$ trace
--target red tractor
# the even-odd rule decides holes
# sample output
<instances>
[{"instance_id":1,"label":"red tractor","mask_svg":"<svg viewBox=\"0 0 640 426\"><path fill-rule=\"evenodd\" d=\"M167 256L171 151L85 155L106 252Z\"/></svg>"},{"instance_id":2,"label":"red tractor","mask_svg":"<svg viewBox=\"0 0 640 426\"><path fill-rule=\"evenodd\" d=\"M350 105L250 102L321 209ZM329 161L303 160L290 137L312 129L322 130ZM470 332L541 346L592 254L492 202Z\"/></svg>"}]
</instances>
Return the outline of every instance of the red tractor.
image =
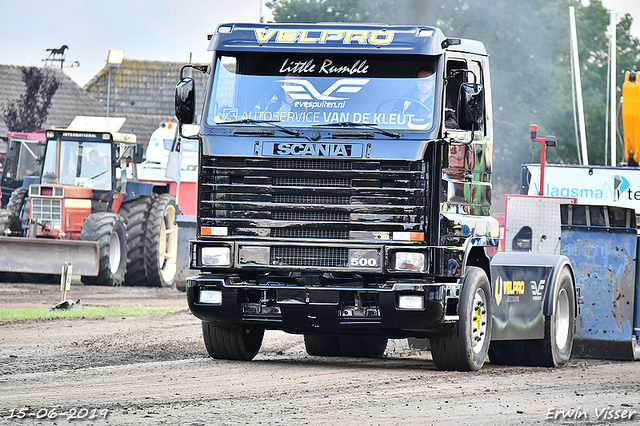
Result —
<instances>
[{"instance_id":1,"label":"red tractor","mask_svg":"<svg viewBox=\"0 0 640 426\"><path fill-rule=\"evenodd\" d=\"M137 181L136 164L143 160L142 147L137 145L135 135L118 133L63 130L48 130L46 134L46 143L40 182L29 186L27 197L12 202L13 210L0 209L0 236L0 249L3 259L0 263L0 271L32 273L60 273L61 265L70 260L85 284L114 285L146 285L168 287L174 285L178 236L175 220L178 209L175 197L168 193L167 186ZM82 262L91 263L86 241L97 243L99 252L98 274L81 272L94 268ZM34 255L27 261L20 255L26 251ZM46 241L57 241L53 250ZM26 237L19 240L5 237ZM14 191L14 195L19 196L22 191Z\"/></svg>"}]
</instances>

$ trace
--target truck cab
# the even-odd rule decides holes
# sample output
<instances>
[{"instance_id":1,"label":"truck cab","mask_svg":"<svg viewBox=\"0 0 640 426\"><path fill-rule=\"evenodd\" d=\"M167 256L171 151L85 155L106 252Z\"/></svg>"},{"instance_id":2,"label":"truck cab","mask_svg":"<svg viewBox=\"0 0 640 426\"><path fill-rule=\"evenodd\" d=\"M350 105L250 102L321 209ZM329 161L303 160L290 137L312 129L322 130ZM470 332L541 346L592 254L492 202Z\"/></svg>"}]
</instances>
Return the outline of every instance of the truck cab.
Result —
<instances>
[{"instance_id":1,"label":"truck cab","mask_svg":"<svg viewBox=\"0 0 640 426\"><path fill-rule=\"evenodd\" d=\"M249 360L257 354L265 328L303 334L308 353L316 355L381 356L389 338L429 337L436 366L445 369L478 370L488 351L492 322L491 264L485 249L498 246L498 223L490 216L493 128L488 55L479 41L446 37L438 27L322 24L223 24L213 35L209 49L213 51L212 67L186 65L210 74L200 129L197 234L191 245L191 267L200 273L186 282L190 311L203 321L203 336L211 357ZM176 114L181 124L193 123L196 92L193 79L183 76L176 89Z\"/></svg>"}]
</instances>

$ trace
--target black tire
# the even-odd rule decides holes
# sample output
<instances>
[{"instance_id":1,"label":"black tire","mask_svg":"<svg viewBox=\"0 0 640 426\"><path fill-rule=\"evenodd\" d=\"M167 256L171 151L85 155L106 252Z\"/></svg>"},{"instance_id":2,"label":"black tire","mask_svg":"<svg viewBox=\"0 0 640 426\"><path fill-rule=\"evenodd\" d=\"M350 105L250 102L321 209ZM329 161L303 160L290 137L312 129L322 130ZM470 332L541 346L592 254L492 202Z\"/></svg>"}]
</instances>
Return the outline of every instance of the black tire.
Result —
<instances>
[{"instance_id":1,"label":"black tire","mask_svg":"<svg viewBox=\"0 0 640 426\"><path fill-rule=\"evenodd\" d=\"M100 247L100 261L99 272L97 276L82 276L81 280L84 284L91 285L97 285L118 286L122 284L126 270L127 258L127 243L125 223L123 218L119 215L115 213L102 212L100 213L93 213L86 217L81 229L80 240L97 241Z\"/></svg>"},{"instance_id":2,"label":"black tire","mask_svg":"<svg viewBox=\"0 0 640 426\"><path fill-rule=\"evenodd\" d=\"M127 224L127 255L128 261L124 284L131 286L140 286L149 285L146 275L145 268L145 233L147 221L149 216L152 203L152 197L141 197L132 201L123 204L118 212L125 220Z\"/></svg>"},{"instance_id":3,"label":"black tire","mask_svg":"<svg viewBox=\"0 0 640 426\"><path fill-rule=\"evenodd\" d=\"M407 337L408 346L412 349L430 351L430 342L428 338L419 338L409 337L408 339Z\"/></svg>"},{"instance_id":4,"label":"black tire","mask_svg":"<svg viewBox=\"0 0 640 426\"><path fill-rule=\"evenodd\" d=\"M13 191L7 204L7 209L12 211L18 218L22 210L25 199L28 193L28 190L24 188L18 188Z\"/></svg>"},{"instance_id":5,"label":"black tire","mask_svg":"<svg viewBox=\"0 0 640 426\"><path fill-rule=\"evenodd\" d=\"M24 232L20 221L17 215L12 211L8 209L0 209L0 236L5 236L20 237L24 236Z\"/></svg>"},{"instance_id":6,"label":"black tire","mask_svg":"<svg viewBox=\"0 0 640 426\"><path fill-rule=\"evenodd\" d=\"M388 338L377 336L353 336L348 335L344 336L339 336L340 349L341 355L347 357L370 358L381 358L385 352L388 341Z\"/></svg>"},{"instance_id":7,"label":"black tire","mask_svg":"<svg viewBox=\"0 0 640 426\"><path fill-rule=\"evenodd\" d=\"M178 211L175 195L163 194L153 200L145 231L145 272L149 285L161 287L173 287L177 270L178 229L175 221Z\"/></svg>"},{"instance_id":8,"label":"black tire","mask_svg":"<svg viewBox=\"0 0 640 426\"><path fill-rule=\"evenodd\" d=\"M339 340L337 335L309 335L305 334L304 337L305 348L307 353L312 356L320 356L333 357L341 355Z\"/></svg>"},{"instance_id":9,"label":"black tire","mask_svg":"<svg viewBox=\"0 0 640 426\"><path fill-rule=\"evenodd\" d=\"M527 360L528 355L526 352L528 348L525 341L513 340L508 341L495 341L491 342L488 354L489 358L491 364L498 365L516 366L517 365L527 365Z\"/></svg>"},{"instance_id":10,"label":"black tire","mask_svg":"<svg viewBox=\"0 0 640 426\"><path fill-rule=\"evenodd\" d=\"M22 236L22 230L19 219L18 219L13 212L7 209L0 209L0 237L11 236L15 237ZM12 272L0 272L0 281L5 282L25 282L22 275L24 274Z\"/></svg>"},{"instance_id":11,"label":"black tire","mask_svg":"<svg viewBox=\"0 0 640 426\"><path fill-rule=\"evenodd\" d=\"M572 350L575 327L575 288L572 276L568 267L564 267L558 276L554 290L554 294L555 306L552 314L545 317L545 328L544 339L530 342L532 347L531 355L532 353L535 365L545 367L562 367L569 361Z\"/></svg>"},{"instance_id":12,"label":"black tire","mask_svg":"<svg viewBox=\"0 0 640 426\"><path fill-rule=\"evenodd\" d=\"M492 318L492 310L490 285L485 271L477 267L468 267L462 288L458 308L459 320L448 333L431 335L430 339L432 356L437 368L441 370L476 371L482 367L488 352L491 334Z\"/></svg>"},{"instance_id":13,"label":"black tire","mask_svg":"<svg viewBox=\"0 0 640 426\"><path fill-rule=\"evenodd\" d=\"M208 353L212 358L232 360L252 360L256 355L261 347L264 334L264 329L255 327L251 328L233 327L217 327L203 321L202 325L204 342Z\"/></svg>"}]
</instances>

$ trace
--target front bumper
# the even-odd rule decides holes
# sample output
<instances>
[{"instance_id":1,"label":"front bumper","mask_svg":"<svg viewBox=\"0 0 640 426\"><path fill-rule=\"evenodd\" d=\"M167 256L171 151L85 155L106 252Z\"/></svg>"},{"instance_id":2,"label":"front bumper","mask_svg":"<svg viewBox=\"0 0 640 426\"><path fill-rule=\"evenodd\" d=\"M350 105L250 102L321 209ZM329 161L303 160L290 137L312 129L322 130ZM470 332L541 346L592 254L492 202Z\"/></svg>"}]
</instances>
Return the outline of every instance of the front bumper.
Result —
<instances>
[{"instance_id":1,"label":"front bumper","mask_svg":"<svg viewBox=\"0 0 640 426\"><path fill-rule=\"evenodd\" d=\"M189 310L199 319L217 326L259 326L268 329L277 329L292 333L370 333L400 338L410 336L425 337L434 332L443 332L458 321L457 308L461 285L456 283L395 283L389 288L289 285L273 282L263 285L242 282L223 276L201 276L187 279L186 288ZM200 302L201 291L219 291L221 295L214 304ZM423 300L422 306L407 308L402 308L399 302L403 296L413 296L412 300Z\"/></svg>"}]
</instances>

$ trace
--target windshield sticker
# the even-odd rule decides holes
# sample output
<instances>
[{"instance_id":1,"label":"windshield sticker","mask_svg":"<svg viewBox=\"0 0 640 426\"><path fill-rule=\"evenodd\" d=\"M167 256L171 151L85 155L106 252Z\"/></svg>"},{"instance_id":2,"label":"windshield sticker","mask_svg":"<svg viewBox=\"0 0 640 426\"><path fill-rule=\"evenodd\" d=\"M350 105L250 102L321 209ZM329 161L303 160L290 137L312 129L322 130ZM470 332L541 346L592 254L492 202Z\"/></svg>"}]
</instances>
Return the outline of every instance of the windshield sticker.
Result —
<instances>
[{"instance_id":1,"label":"windshield sticker","mask_svg":"<svg viewBox=\"0 0 640 426\"><path fill-rule=\"evenodd\" d=\"M235 121L260 120L276 121L288 126L307 126L346 122L376 125L386 128L399 128L415 130L425 130L432 127L434 119L434 98L436 78L416 78L416 72L412 70L402 72L401 77L380 76L375 60L362 56L347 59L322 55L318 57L283 55L266 70L259 60L246 62L253 67L247 74L228 74L222 66L215 82L215 94L210 105L208 123L226 123Z\"/></svg>"},{"instance_id":2,"label":"windshield sticker","mask_svg":"<svg viewBox=\"0 0 640 426\"><path fill-rule=\"evenodd\" d=\"M354 30L310 30L288 29L271 29L267 28L254 30L257 42L262 43L270 43L268 42L283 43L320 44L325 44L328 42L342 42L342 44L350 44L354 43L376 45L388 45L393 41L395 34L393 31L388 31L384 30L380 31Z\"/></svg>"},{"instance_id":3,"label":"windshield sticker","mask_svg":"<svg viewBox=\"0 0 640 426\"><path fill-rule=\"evenodd\" d=\"M334 93L349 93L354 94L359 92L369 81L368 79L341 79L335 82L322 93L315 88L312 83L306 80L289 78L284 80L276 80L283 83L282 88L293 100L313 100L311 99L332 101L349 99L345 97L329 96Z\"/></svg>"},{"instance_id":4,"label":"windshield sticker","mask_svg":"<svg viewBox=\"0 0 640 426\"><path fill-rule=\"evenodd\" d=\"M325 59L318 70L318 74L323 74L327 75L336 74L347 74L351 75L356 74L366 74L369 69L369 65L367 64L367 60L357 60L350 66L346 65L338 66L334 65L332 59ZM302 74L310 74L316 72L316 65L313 59L306 61L290 61L288 57L283 63L279 70L281 73Z\"/></svg>"}]
</instances>

